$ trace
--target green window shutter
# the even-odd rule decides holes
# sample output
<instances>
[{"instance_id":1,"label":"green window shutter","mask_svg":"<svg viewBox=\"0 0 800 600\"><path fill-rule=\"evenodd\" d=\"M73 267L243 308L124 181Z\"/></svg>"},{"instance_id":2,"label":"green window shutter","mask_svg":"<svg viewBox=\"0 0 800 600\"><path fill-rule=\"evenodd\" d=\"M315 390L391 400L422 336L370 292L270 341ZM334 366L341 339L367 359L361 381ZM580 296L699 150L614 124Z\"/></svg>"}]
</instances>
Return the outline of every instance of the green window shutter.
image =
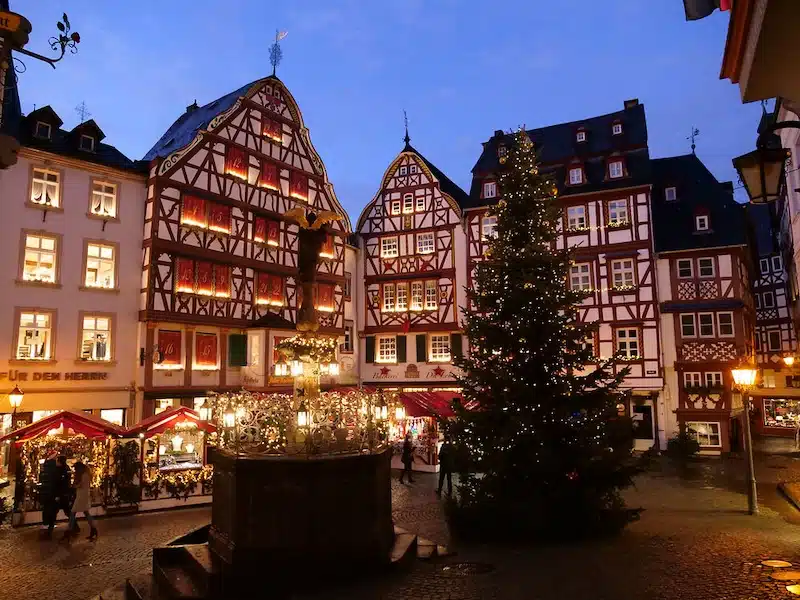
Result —
<instances>
[{"instance_id":1,"label":"green window shutter","mask_svg":"<svg viewBox=\"0 0 800 600\"><path fill-rule=\"evenodd\" d=\"M375 363L375 336L366 336L366 363Z\"/></svg>"},{"instance_id":2,"label":"green window shutter","mask_svg":"<svg viewBox=\"0 0 800 600\"><path fill-rule=\"evenodd\" d=\"M416 338L417 362L427 362L427 334L418 334Z\"/></svg>"},{"instance_id":3,"label":"green window shutter","mask_svg":"<svg viewBox=\"0 0 800 600\"><path fill-rule=\"evenodd\" d=\"M228 338L229 362L229 366L236 367L247 366L247 334L230 334Z\"/></svg>"},{"instance_id":4,"label":"green window shutter","mask_svg":"<svg viewBox=\"0 0 800 600\"><path fill-rule=\"evenodd\" d=\"M397 362L399 363L403 363L407 361L407 337L404 335L396 336Z\"/></svg>"},{"instance_id":5,"label":"green window shutter","mask_svg":"<svg viewBox=\"0 0 800 600\"><path fill-rule=\"evenodd\" d=\"M455 333L450 335L450 351L451 357L461 357L463 352L462 347L462 334Z\"/></svg>"}]
</instances>

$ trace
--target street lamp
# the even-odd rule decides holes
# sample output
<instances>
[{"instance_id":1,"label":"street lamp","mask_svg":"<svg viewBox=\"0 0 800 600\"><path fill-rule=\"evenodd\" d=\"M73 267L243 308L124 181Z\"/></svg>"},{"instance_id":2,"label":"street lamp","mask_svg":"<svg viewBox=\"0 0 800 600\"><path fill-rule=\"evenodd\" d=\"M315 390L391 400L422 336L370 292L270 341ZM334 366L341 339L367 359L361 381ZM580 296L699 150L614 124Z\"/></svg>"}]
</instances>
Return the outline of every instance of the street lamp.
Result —
<instances>
[{"instance_id":1,"label":"street lamp","mask_svg":"<svg viewBox=\"0 0 800 600\"><path fill-rule=\"evenodd\" d=\"M749 407L750 403L749 394L750 389L754 386L757 374L757 370L745 364L731 370L732 375L736 386L741 390L744 410L743 417L743 422L745 442L745 449L747 456L748 500L748 510L749 514L758 514L759 510L758 508L757 491L754 468L751 428L750 427L750 414Z\"/></svg>"},{"instance_id":2,"label":"street lamp","mask_svg":"<svg viewBox=\"0 0 800 600\"><path fill-rule=\"evenodd\" d=\"M782 360L787 367L792 367L795 362L795 356L793 355L785 355Z\"/></svg>"},{"instance_id":3,"label":"street lamp","mask_svg":"<svg viewBox=\"0 0 800 600\"><path fill-rule=\"evenodd\" d=\"M9 402L12 408L12 419L11 430L13 431L16 427L16 413L18 408L21 404L23 400L24 396L24 392L16 384L12 391L8 394Z\"/></svg>"},{"instance_id":4,"label":"street lamp","mask_svg":"<svg viewBox=\"0 0 800 600\"><path fill-rule=\"evenodd\" d=\"M773 202L778 198L784 178L786 161L790 154L789 150L782 147L780 138L774 133L780 129L791 128L800 128L800 121L784 121L767 126L759 135L756 145L756 150L733 159L733 165L745 187L750 200L754 204L763 204Z\"/></svg>"}]
</instances>

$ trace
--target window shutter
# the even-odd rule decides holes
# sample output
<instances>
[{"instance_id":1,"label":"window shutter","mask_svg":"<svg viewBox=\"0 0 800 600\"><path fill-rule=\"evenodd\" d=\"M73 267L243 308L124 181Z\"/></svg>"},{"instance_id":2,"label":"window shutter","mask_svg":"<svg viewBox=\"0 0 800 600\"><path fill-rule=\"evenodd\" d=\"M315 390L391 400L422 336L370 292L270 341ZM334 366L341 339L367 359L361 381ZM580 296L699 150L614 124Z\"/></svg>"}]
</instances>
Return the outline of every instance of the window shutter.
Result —
<instances>
[{"instance_id":1,"label":"window shutter","mask_svg":"<svg viewBox=\"0 0 800 600\"><path fill-rule=\"evenodd\" d=\"M396 336L397 362L402 363L407 362L407 336L403 335Z\"/></svg>"},{"instance_id":2,"label":"window shutter","mask_svg":"<svg viewBox=\"0 0 800 600\"><path fill-rule=\"evenodd\" d=\"M366 336L366 363L375 363L375 336Z\"/></svg>"},{"instance_id":3,"label":"window shutter","mask_svg":"<svg viewBox=\"0 0 800 600\"><path fill-rule=\"evenodd\" d=\"M247 366L247 334L230 334L228 339L229 353L229 366L236 367Z\"/></svg>"},{"instance_id":4,"label":"window shutter","mask_svg":"<svg viewBox=\"0 0 800 600\"><path fill-rule=\"evenodd\" d=\"M427 334L418 334L416 337L417 362L427 362Z\"/></svg>"},{"instance_id":5,"label":"window shutter","mask_svg":"<svg viewBox=\"0 0 800 600\"><path fill-rule=\"evenodd\" d=\"M450 349L451 357L461 357L463 353L462 346L462 334L455 333L450 335Z\"/></svg>"}]
</instances>

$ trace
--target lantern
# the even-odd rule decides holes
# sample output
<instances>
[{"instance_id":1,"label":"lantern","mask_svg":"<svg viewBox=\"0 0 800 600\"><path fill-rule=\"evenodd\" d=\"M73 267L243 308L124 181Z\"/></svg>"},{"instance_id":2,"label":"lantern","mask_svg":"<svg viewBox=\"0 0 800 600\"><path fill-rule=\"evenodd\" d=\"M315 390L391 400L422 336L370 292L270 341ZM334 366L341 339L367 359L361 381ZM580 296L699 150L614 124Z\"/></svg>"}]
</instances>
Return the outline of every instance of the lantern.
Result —
<instances>
[{"instance_id":1,"label":"lantern","mask_svg":"<svg viewBox=\"0 0 800 600\"><path fill-rule=\"evenodd\" d=\"M746 365L744 365L732 370L732 374L735 384L740 388L746 390L754 386L758 371L755 369Z\"/></svg>"},{"instance_id":2,"label":"lantern","mask_svg":"<svg viewBox=\"0 0 800 600\"><path fill-rule=\"evenodd\" d=\"M223 423L224 427L229 428L233 428L235 424L235 413L229 409L224 413L223 418Z\"/></svg>"},{"instance_id":3,"label":"lantern","mask_svg":"<svg viewBox=\"0 0 800 600\"><path fill-rule=\"evenodd\" d=\"M301 361L297 360L293 360L291 363L291 376L296 377L303 375L303 365Z\"/></svg>"},{"instance_id":4,"label":"lantern","mask_svg":"<svg viewBox=\"0 0 800 600\"><path fill-rule=\"evenodd\" d=\"M304 402L301 401L297 411L297 426L303 428L308 427L309 423L309 414Z\"/></svg>"},{"instance_id":5,"label":"lantern","mask_svg":"<svg viewBox=\"0 0 800 600\"><path fill-rule=\"evenodd\" d=\"M774 201L778 198L784 178L786 161L789 155L789 151L781 147L779 138L767 141L768 147L761 148L733 159L733 163L752 203L757 204L762 204Z\"/></svg>"},{"instance_id":6,"label":"lantern","mask_svg":"<svg viewBox=\"0 0 800 600\"><path fill-rule=\"evenodd\" d=\"M290 375L290 369L288 364L284 362L279 362L274 365L274 373L276 377L285 377Z\"/></svg>"},{"instance_id":7,"label":"lantern","mask_svg":"<svg viewBox=\"0 0 800 600\"><path fill-rule=\"evenodd\" d=\"M396 421L402 421L405 419L406 415L406 411L404 406L400 405L395 408L395 417Z\"/></svg>"},{"instance_id":8,"label":"lantern","mask_svg":"<svg viewBox=\"0 0 800 600\"><path fill-rule=\"evenodd\" d=\"M21 404L23 400L24 396L24 392L16 384L12 391L8 394L10 404L15 411Z\"/></svg>"},{"instance_id":9,"label":"lantern","mask_svg":"<svg viewBox=\"0 0 800 600\"><path fill-rule=\"evenodd\" d=\"M795 357L792 355L788 355L783 357L783 361L786 366L788 367L792 367L795 361Z\"/></svg>"}]
</instances>

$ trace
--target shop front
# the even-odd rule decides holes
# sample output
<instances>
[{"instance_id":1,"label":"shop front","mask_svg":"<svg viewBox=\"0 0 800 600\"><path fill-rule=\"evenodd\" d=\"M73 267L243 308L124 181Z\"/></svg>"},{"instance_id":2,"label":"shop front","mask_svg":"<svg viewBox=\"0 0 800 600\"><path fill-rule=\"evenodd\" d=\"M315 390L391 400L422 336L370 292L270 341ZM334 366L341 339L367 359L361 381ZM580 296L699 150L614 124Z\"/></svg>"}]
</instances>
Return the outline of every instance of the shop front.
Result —
<instances>
[{"instance_id":1,"label":"shop front","mask_svg":"<svg viewBox=\"0 0 800 600\"><path fill-rule=\"evenodd\" d=\"M793 397L787 394L765 396L753 396L752 400L753 408L753 430L756 448L763 451L772 452L793 452L800 449L800 397Z\"/></svg>"}]
</instances>

